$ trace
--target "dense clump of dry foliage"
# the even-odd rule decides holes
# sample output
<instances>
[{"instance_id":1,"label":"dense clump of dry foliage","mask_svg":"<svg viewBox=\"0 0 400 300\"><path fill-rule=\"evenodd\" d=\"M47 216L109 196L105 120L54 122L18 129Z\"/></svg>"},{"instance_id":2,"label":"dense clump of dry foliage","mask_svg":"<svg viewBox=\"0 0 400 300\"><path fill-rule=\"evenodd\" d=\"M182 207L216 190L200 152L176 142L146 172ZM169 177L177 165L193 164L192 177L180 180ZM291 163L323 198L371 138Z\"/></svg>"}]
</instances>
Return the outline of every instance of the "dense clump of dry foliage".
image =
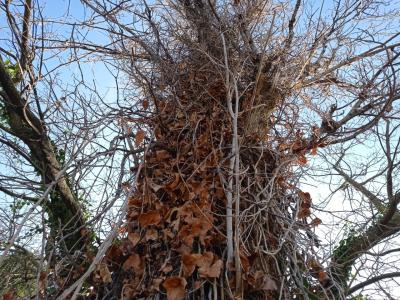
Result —
<instances>
[{"instance_id":1,"label":"dense clump of dry foliage","mask_svg":"<svg viewBox=\"0 0 400 300\"><path fill-rule=\"evenodd\" d=\"M126 223L124 229L127 233L120 246L113 246L106 257L108 268L116 275L117 291L124 299L145 298L166 292L169 299L183 299L186 294L193 299L218 298L275 299L307 294L322 298L334 284L311 252L317 242L310 229L321 222L318 218L311 219L311 198L309 193L301 191L294 183L297 178L292 168L306 164L306 154L324 144L317 135L307 140L300 130L292 130L288 116L287 102L293 95L294 89L290 84L300 75L296 72L280 74L288 66L300 68L299 60L291 61L284 49L290 46L290 35L284 44L263 53L258 52L251 37L246 35L246 28L229 26L235 22L242 22L244 26L258 14L264 14L262 3L240 7L233 5L234 15L227 10L220 20L210 3L196 2L178 2L171 12L185 25L176 36L171 27L167 42L157 41L164 54L148 66L133 62L132 79L140 87L144 97L140 104L144 111L151 111L148 117L122 120L128 125L133 123L143 128L136 132L136 145L147 144L142 167L137 174L135 191L129 200ZM166 49L163 44L174 43L177 48ZM268 36L259 41L268 44ZM295 11L291 21L295 22ZM309 286L302 286L305 280Z\"/></svg>"},{"instance_id":2,"label":"dense clump of dry foliage","mask_svg":"<svg viewBox=\"0 0 400 300\"><path fill-rule=\"evenodd\" d=\"M310 195L288 185L291 179L287 172L292 165L301 164L307 149L295 149L297 154L289 155L287 150L279 150L274 140L253 132L246 135L245 130L249 116L256 118L250 112L238 117L233 108L230 115L227 105L231 105L227 86L222 72L213 71L213 65L208 62L207 57L199 58L199 65L182 62L183 66L178 66L173 92L168 92L172 87L165 87L160 96L151 98L158 111L150 120L144 121L152 133L138 177L134 195L129 200L126 228L128 237L119 247L125 258L121 261L114 246L107 257L111 264L111 269L122 276L124 299L155 294L164 286L171 299L178 299L177 293L184 295L185 289L196 298L201 299L207 294L239 296L245 291L248 296L261 297L277 295L282 292L288 295L300 293L292 284L289 290L284 286L291 282L301 281L307 273L296 273L298 265L306 266L306 260L313 257L301 251L296 241L300 227L298 223L307 226L311 203ZM258 99L263 96L250 87L244 96L250 102L253 92ZM136 143L142 143L142 132L137 132ZM269 94L265 94L265 101L276 101ZM240 162L240 169L234 167L237 158ZM118 263L113 265L115 259Z\"/></svg>"}]
</instances>

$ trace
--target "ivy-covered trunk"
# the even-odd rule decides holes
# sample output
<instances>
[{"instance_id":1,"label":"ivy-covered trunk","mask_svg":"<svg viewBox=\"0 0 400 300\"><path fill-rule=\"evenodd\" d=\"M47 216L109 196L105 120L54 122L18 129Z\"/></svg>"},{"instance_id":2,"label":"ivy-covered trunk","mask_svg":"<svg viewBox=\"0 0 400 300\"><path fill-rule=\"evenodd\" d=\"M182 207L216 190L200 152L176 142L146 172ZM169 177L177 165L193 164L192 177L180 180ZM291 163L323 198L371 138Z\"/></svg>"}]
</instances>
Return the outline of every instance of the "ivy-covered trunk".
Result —
<instances>
[{"instance_id":1,"label":"ivy-covered trunk","mask_svg":"<svg viewBox=\"0 0 400 300\"><path fill-rule=\"evenodd\" d=\"M50 231L50 239L48 242L49 246L56 246L57 255L73 254L77 250L84 250L89 243L90 239L90 235L85 223L84 216L84 207L79 201L68 179L68 176L63 169L63 162L66 158L60 157L59 151L49 137L44 123L32 110L24 97L17 89L13 80L12 73L6 67L3 61L0 60L0 97L2 114L6 123L4 126L9 134L16 137L28 147L29 151L26 158L40 177L43 185L43 191L50 185L54 186L49 198L43 199L36 200L41 201L40 206L47 212L48 216Z\"/></svg>"},{"instance_id":2,"label":"ivy-covered trunk","mask_svg":"<svg viewBox=\"0 0 400 300\"><path fill-rule=\"evenodd\" d=\"M139 82L153 82L150 86L142 86L144 97L139 105L150 114L148 118L122 120L124 126L137 126L141 128L136 131L136 146L146 145L142 168L138 174L134 194L129 200L128 211L124 231L128 234L108 251L105 262L108 269L113 273L112 294L107 294L110 298L122 295L122 299L161 299L180 300L185 298L200 299L288 299L294 295L310 295L318 298L322 293L321 286L330 284L322 265L309 253L298 247L296 240L300 236L312 244L317 242L308 230L304 236L299 230L320 224L317 218L311 226L307 220L311 214L311 196L296 186L292 167L306 164L305 154L315 147L312 140L306 141L299 132L293 131L283 138L279 127L288 126L287 120L273 118L272 113L278 111L289 95L283 81L280 86L274 83L278 75L275 57L248 56L235 50L237 36L227 30L231 35L212 31L207 37L199 33L199 45L204 45L205 54L198 49L186 48L187 54L172 61L165 60L156 62L148 75L137 69L132 70ZM96 293L102 295L101 283ZM204 41L201 37L216 39Z\"/></svg>"}]
</instances>

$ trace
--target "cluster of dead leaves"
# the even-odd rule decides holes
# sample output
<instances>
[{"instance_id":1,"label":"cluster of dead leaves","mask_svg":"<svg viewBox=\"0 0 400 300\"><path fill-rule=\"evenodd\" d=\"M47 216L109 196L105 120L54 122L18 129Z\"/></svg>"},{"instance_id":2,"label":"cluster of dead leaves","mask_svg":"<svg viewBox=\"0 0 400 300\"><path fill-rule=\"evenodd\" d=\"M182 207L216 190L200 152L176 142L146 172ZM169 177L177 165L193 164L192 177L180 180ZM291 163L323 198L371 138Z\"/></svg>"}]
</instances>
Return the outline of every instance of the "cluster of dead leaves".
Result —
<instances>
[{"instance_id":1,"label":"cluster of dead leaves","mask_svg":"<svg viewBox=\"0 0 400 300\"><path fill-rule=\"evenodd\" d=\"M3 300L13 300L15 295L14 291L5 291L7 292L3 293Z\"/></svg>"},{"instance_id":2,"label":"cluster of dead leaves","mask_svg":"<svg viewBox=\"0 0 400 300\"><path fill-rule=\"evenodd\" d=\"M211 252L205 252L201 254L195 253L186 253L182 255L183 271L184 276L188 277L192 275L196 267L198 267L198 272L200 277L205 278L219 278L223 265L223 260L219 259Z\"/></svg>"},{"instance_id":3,"label":"cluster of dead leaves","mask_svg":"<svg viewBox=\"0 0 400 300\"><path fill-rule=\"evenodd\" d=\"M310 270L310 274L319 281L322 286L325 287L329 286L331 284L331 280L328 274L325 270L321 263L316 259L314 258L310 258L307 262L307 266L308 266Z\"/></svg>"},{"instance_id":4,"label":"cluster of dead leaves","mask_svg":"<svg viewBox=\"0 0 400 300\"><path fill-rule=\"evenodd\" d=\"M310 154L315 157L318 153L318 147L325 147L325 143L320 141L319 140L319 130L317 126L311 126L312 131L311 134L307 139L302 131L297 131L293 138L288 137L284 138L279 138L278 150L281 152L290 153L294 155L295 157L294 163L303 166L307 165L308 161L306 155Z\"/></svg>"},{"instance_id":5,"label":"cluster of dead leaves","mask_svg":"<svg viewBox=\"0 0 400 300\"><path fill-rule=\"evenodd\" d=\"M119 246L112 246L107 255L107 264L98 265L97 275L105 284L111 281L110 272L116 271L118 264L122 265L124 299L144 297L162 291L166 292L170 300L182 300L188 288L195 290L205 282L219 277L223 269L222 253L225 247L223 236L218 233L226 228L224 216L225 194L218 174L216 170L221 157L225 154L213 149L213 127L217 122L210 122L203 110L195 109L183 113L163 104L161 107L164 111L162 122L164 126L168 123L168 131L158 123L154 124L156 140L149 148L145 157L145 162L136 187L136 191L129 201L128 217L124 230L127 236ZM220 123L217 129L230 128L229 124L223 124L224 117L220 117L226 113L216 106L211 113ZM137 131L134 143L138 146L145 140L144 131ZM187 119L193 127L182 134L182 130L187 126Z\"/></svg>"},{"instance_id":6,"label":"cluster of dead leaves","mask_svg":"<svg viewBox=\"0 0 400 300\"><path fill-rule=\"evenodd\" d=\"M144 165L138 177L134 195L130 198L126 223L122 231L124 239L110 248L103 263L99 265L96 271L97 280L109 284L113 279L112 273L116 272L122 280L122 299L144 299L157 293L166 293L169 300L182 300L188 292L195 295L204 284L215 282L225 273L232 274L236 271L232 265L226 266L223 260L226 243L226 189L221 181L221 169L228 168L231 155L232 131L231 117L218 100L225 101L226 92L221 82L216 81L211 84L208 93L209 97L199 98L194 89L202 82L208 82L209 78L204 76L188 84L182 83L182 93L178 95L180 103L172 101L160 101L157 105L160 114L146 125L154 132L155 139L149 146L144 159ZM279 277L274 258L261 260L256 250L247 249L239 252L245 290L260 291L267 298L278 289ZM254 177L261 187L268 182L267 173L273 173L275 166L275 156L257 153L251 154L249 150L249 164L258 166L264 172L260 178ZM299 134L293 143L281 145L279 152L291 151L296 154L300 165L306 164L307 142ZM311 198L308 193L299 192L300 206L297 218L303 219L310 216ZM271 247L277 246L280 232L275 232L276 225L272 216L268 221L268 231L264 234ZM135 136L135 144L138 148L146 139L144 130L138 130ZM277 184L282 192L291 187L284 176L280 176ZM236 288L234 279L232 275L228 280L231 289ZM198 75L188 74L190 81ZM148 103L143 103L143 108L148 109Z\"/></svg>"}]
</instances>

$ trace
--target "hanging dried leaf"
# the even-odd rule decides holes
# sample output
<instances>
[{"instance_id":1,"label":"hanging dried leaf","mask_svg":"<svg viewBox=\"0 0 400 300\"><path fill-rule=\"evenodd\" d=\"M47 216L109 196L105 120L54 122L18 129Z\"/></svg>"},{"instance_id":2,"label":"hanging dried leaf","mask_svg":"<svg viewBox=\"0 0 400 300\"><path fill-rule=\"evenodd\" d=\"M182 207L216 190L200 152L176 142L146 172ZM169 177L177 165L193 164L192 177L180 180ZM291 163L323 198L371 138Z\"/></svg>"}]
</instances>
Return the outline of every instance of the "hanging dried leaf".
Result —
<instances>
[{"instance_id":1,"label":"hanging dried leaf","mask_svg":"<svg viewBox=\"0 0 400 300\"><path fill-rule=\"evenodd\" d=\"M318 218L316 218L312 220L310 224L312 226L317 226L321 224L322 224L322 220Z\"/></svg>"},{"instance_id":2,"label":"hanging dried leaf","mask_svg":"<svg viewBox=\"0 0 400 300\"><path fill-rule=\"evenodd\" d=\"M215 278L219 277L223 264L221 260L217 260L214 262L215 257L213 253L211 252L204 252L201 257L200 256L196 262L196 263L199 268L199 273L200 277Z\"/></svg>"},{"instance_id":3,"label":"hanging dried leaf","mask_svg":"<svg viewBox=\"0 0 400 300\"><path fill-rule=\"evenodd\" d=\"M168 159L172 157L171 156L169 152L165 150L158 150L155 155L158 162L159 161L163 161Z\"/></svg>"},{"instance_id":4,"label":"hanging dried leaf","mask_svg":"<svg viewBox=\"0 0 400 300\"><path fill-rule=\"evenodd\" d=\"M290 149L291 145L290 144L280 143L278 148L280 152L281 151L284 151L288 149Z\"/></svg>"},{"instance_id":5,"label":"hanging dried leaf","mask_svg":"<svg viewBox=\"0 0 400 300\"><path fill-rule=\"evenodd\" d=\"M303 219L311 215L311 212L309 208L301 208L299 211L299 212L297 216L299 219Z\"/></svg>"},{"instance_id":6,"label":"hanging dried leaf","mask_svg":"<svg viewBox=\"0 0 400 300\"><path fill-rule=\"evenodd\" d=\"M101 278L103 283L111 283L112 281L111 273L110 272L106 264L104 263L100 263L97 268L98 268L99 274Z\"/></svg>"},{"instance_id":7,"label":"hanging dried leaf","mask_svg":"<svg viewBox=\"0 0 400 300\"><path fill-rule=\"evenodd\" d=\"M140 226L143 227L151 225L157 225L161 220L162 219L160 213L157 211L149 211L149 212L141 214L138 219Z\"/></svg>"},{"instance_id":8,"label":"hanging dried leaf","mask_svg":"<svg viewBox=\"0 0 400 300\"><path fill-rule=\"evenodd\" d=\"M304 208L310 208L312 204L312 201L311 196L308 192L304 192L300 191L298 194L301 200L301 207Z\"/></svg>"},{"instance_id":9,"label":"hanging dried leaf","mask_svg":"<svg viewBox=\"0 0 400 300\"><path fill-rule=\"evenodd\" d=\"M240 253L240 259L242 267L245 273L247 273L249 271L250 267L250 263L247 257L248 256L246 256L242 253Z\"/></svg>"},{"instance_id":10,"label":"hanging dried leaf","mask_svg":"<svg viewBox=\"0 0 400 300\"><path fill-rule=\"evenodd\" d=\"M106 255L107 260L109 261L117 264L122 263L123 259L123 255L122 251L119 246L115 245L112 245L108 251Z\"/></svg>"},{"instance_id":11,"label":"hanging dried leaf","mask_svg":"<svg viewBox=\"0 0 400 300\"><path fill-rule=\"evenodd\" d=\"M262 287L263 290L277 290L278 288L275 281L268 276L266 274L263 278L263 282Z\"/></svg>"},{"instance_id":12,"label":"hanging dried leaf","mask_svg":"<svg viewBox=\"0 0 400 300\"><path fill-rule=\"evenodd\" d=\"M292 146L292 151L295 152L301 150L304 146L304 141L300 139L299 139L295 141Z\"/></svg>"},{"instance_id":13,"label":"hanging dried leaf","mask_svg":"<svg viewBox=\"0 0 400 300\"><path fill-rule=\"evenodd\" d=\"M298 164L302 166L306 165L307 163L307 159L303 153L299 155L297 159Z\"/></svg>"},{"instance_id":14,"label":"hanging dried leaf","mask_svg":"<svg viewBox=\"0 0 400 300\"><path fill-rule=\"evenodd\" d=\"M196 253L189 254L187 253L182 255L182 260L184 275L186 277L190 276L194 271L196 266L200 268L198 270L200 277L207 278L218 278L222 269L223 265L223 261L219 259L215 260L216 256L211 252L206 252L202 254Z\"/></svg>"},{"instance_id":15,"label":"hanging dried leaf","mask_svg":"<svg viewBox=\"0 0 400 300\"><path fill-rule=\"evenodd\" d=\"M322 267L320 263L314 258L309 258L307 262L307 266L312 270L318 270L318 272L323 269L322 268Z\"/></svg>"},{"instance_id":16,"label":"hanging dried leaf","mask_svg":"<svg viewBox=\"0 0 400 300\"><path fill-rule=\"evenodd\" d=\"M148 241L153 241L157 240L159 235L158 236L158 231L154 229L148 229L146 232L145 236L145 240Z\"/></svg>"},{"instance_id":17,"label":"hanging dried leaf","mask_svg":"<svg viewBox=\"0 0 400 300\"><path fill-rule=\"evenodd\" d=\"M315 147L313 147L311 151L311 155L316 156L317 154L317 148Z\"/></svg>"},{"instance_id":18,"label":"hanging dried leaf","mask_svg":"<svg viewBox=\"0 0 400 300\"><path fill-rule=\"evenodd\" d=\"M140 207L142 203L142 199L139 199L135 197L131 197L130 199L129 197L128 203L129 207Z\"/></svg>"},{"instance_id":19,"label":"hanging dried leaf","mask_svg":"<svg viewBox=\"0 0 400 300\"><path fill-rule=\"evenodd\" d=\"M131 242L133 246L136 246L137 244L140 240L140 234L139 234L136 232L131 232L128 234L128 238L130 242Z\"/></svg>"},{"instance_id":20,"label":"hanging dried leaf","mask_svg":"<svg viewBox=\"0 0 400 300\"><path fill-rule=\"evenodd\" d=\"M192 231L189 225L183 225L181 229L178 234L179 238L183 240L184 243L188 246L192 247L194 239L194 234L193 236Z\"/></svg>"},{"instance_id":21,"label":"hanging dried leaf","mask_svg":"<svg viewBox=\"0 0 400 300\"><path fill-rule=\"evenodd\" d=\"M194 271L197 264L197 260L198 260L200 254L190 254L186 253L182 255L183 272L185 277L189 277Z\"/></svg>"},{"instance_id":22,"label":"hanging dried leaf","mask_svg":"<svg viewBox=\"0 0 400 300\"><path fill-rule=\"evenodd\" d=\"M204 219L196 219L192 224L192 232L193 236L198 237L199 237L201 244L204 245L205 243L205 239L207 235L207 232L213 227L208 220L203 218Z\"/></svg>"},{"instance_id":23,"label":"hanging dried leaf","mask_svg":"<svg viewBox=\"0 0 400 300\"><path fill-rule=\"evenodd\" d=\"M135 141L135 145L138 146L143 142L145 136L145 132L143 130L139 130L136 132Z\"/></svg>"},{"instance_id":24,"label":"hanging dried leaf","mask_svg":"<svg viewBox=\"0 0 400 300\"><path fill-rule=\"evenodd\" d=\"M46 289L47 283L48 273L44 271L41 271L39 277L39 285L38 283L39 293L42 295L44 295Z\"/></svg>"},{"instance_id":25,"label":"hanging dried leaf","mask_svg":"<svg viewBox=\"0 0 400 300\"><path fill-rule=\"evenodd\" d=\"M167 299L170 300L181 300L185 298L185 288L187 284L185 278L181 277L172 277L168 278L164 281L163 286L165 288L167 292Z\"/></svg>"},{"instance_id":26,"label":"hanging dried leaf","mask_svg":"<svg viewBox=\"0 0 400 300\"><path fill-rule=\"evenodd\" d=\"M143 274L144 270L144 267L143 262L139 255L135 253L131 255L130 256L124 263L122 267L123 269L123 270L127 271L130 269L134 269L132 270L136 273L135 274L139 275Z\"/></svg>"},{"instance_id":27,"label":"hanging dried leaf","mask_svg":"<svg viewBox=\"0 0 400 300\"><path fill-rule=\"evenodd\" d=\"M143 100L142 105L143 109L146 110L147 110L147 109L149 106L149 102L147 100Z\"/></svg>"},{"instance_id":28,"label":"hanging dried leaf","mask_svg":"<svg viewBox=\"0 0 400 300\"><path fill-rule=\"evenodd\" d=\"M149 183L148 183L151 188L154 192L158 192L162 187L163 189L163 186L156 184L150 181Z\"/></svg>"},{"instance_id":29,"label":"hanging dried leaf","mask_svg":"<svg viewBox=\"0 0 400 300\"><path fill-rule=\"evenodd\" d=\"M329 280L329 278L327 272L323 271L320 271L318 274L318 279L321 283L322 282Z\"/></svg>"},{"instance_id":30,"label":"hanging dried leaf","mask_svg":"<svg viewBox=\"0 0 400 300\"><path fill-rule=\"evenodd\" d=\"M13 300L14 296L14 292L10 291L9 291L3 294L3 300Z\"/></svg>"},{"instance_id":31,"label":"hanging dried leaf","mask_svg":"<svg viewBox=\"0 0 400 300\"><path fill-rule=\"evenodd\" d=\"M175 173L173 177L173 181L172 179L169 183L167 183L165 187L167 190L171 190L171 191L177 188L179 184L180 180L180 176L179 173Z\"/></svg>"},{"instance_id":32,"label":"hanging dried leaf","mask_svg":"<svg viewBox=\"0 0 400 300\"><path fill-rule=\"evenodd\" d=\"M214 278L218 278L220 275L223 265L223 261L219 259L211 265L207 267L204 267L199 269L199 273L200 277Z\"/></svg>"},{"instance_id":33,"label":"hanging dried leaf","mask_svg":"<svg viewBox=\"0 0 400 300\"><path fill-rule=\"evenodd\" d=\"M161 278L157 278L152 280L152 285L151 283L150 290L160 291L160 287L161 283L165 280Z\"/></svg>"},{"instance_id":34,"label":"hanging dried leaf","mask_svg":"<svg viewBox=\"0 0 400 300\"><path fill-rule=\"evenodd\" d=\"M122 289L122 299L133 299L134 295L135 295L135 291L134 286L131 285L133 284L125 284Z\"/></svg>"}]
</instances>

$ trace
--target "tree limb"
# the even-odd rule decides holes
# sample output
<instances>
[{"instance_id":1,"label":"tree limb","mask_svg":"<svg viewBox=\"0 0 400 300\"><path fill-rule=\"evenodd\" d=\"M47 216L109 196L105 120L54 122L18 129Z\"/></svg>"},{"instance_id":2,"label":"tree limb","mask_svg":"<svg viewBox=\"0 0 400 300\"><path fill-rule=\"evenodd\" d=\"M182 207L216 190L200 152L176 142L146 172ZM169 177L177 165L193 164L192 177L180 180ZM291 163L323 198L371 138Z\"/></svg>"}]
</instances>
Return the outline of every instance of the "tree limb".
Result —
<instances>
[{"instance_id":1,"label":"tree limb","mask_svg":"<svg viewBox=\"0 0 400 300\"><path fill-rule=\"evenodd\" d=\"M347 295L349 295L360 289L364 288L364 287L372 284L384 279L387 279L395 277L400 277L400 272L394 272L390 273L384 274L377 276L373 277L367 280L352 287L347 291Z\"/></svg>"}]
</instances>

